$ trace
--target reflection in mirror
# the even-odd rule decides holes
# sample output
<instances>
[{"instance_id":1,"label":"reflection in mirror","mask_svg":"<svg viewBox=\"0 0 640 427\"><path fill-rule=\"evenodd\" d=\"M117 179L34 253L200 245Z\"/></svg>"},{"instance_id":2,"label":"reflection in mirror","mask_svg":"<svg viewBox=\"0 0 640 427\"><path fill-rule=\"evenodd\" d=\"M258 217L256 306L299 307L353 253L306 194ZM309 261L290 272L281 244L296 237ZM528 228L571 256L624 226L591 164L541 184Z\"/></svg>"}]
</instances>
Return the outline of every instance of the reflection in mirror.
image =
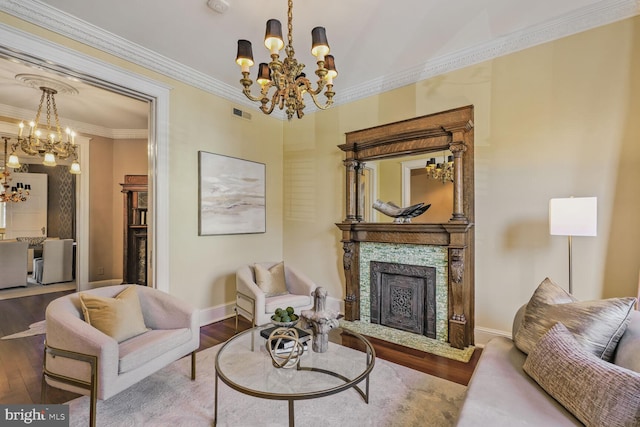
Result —
<instances>
[{"instance_id":1,"label":"reflection in mirror","mask_svg":"<svg viewBox=\"0 0 640 427\"><path fill-rule=\"evenodd\" d=\"M447 179L434 179L426 169L427 163L431 158L435 158L436 163L446 163L451 152L447 150L437 152L387 159L366 162L363 176L364 204L364 221L390 223L393 219L373 209L372 205L375 200L379 199L384 202L392 202L399 206L405 207L419 203L431 204L431 208L423 214L412 219L411 223L446 223L451 218L453 210L453 182Z\"/></svg>"}]
</instances>

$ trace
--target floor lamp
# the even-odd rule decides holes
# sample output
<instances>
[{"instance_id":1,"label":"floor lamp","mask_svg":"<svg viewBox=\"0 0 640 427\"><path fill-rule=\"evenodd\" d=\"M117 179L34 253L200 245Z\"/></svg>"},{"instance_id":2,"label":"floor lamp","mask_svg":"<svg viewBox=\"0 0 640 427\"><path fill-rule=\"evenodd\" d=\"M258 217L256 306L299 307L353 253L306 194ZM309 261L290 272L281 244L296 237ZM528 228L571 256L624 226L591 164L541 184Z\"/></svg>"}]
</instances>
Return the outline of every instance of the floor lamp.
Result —
<instances>
[{"instance_id":1,"label":"floor lamp","mask_svg":"<svg viewBox=\"0 0 640 427\"><path fill-rule=\"evenodd\" d=\"M569 270L569 293L572 293L572 236L597 236L597 197L572 198L554 198L549 201L549 227L551 235L557 235L568 236Z\"/></svg>"}]
</instances>

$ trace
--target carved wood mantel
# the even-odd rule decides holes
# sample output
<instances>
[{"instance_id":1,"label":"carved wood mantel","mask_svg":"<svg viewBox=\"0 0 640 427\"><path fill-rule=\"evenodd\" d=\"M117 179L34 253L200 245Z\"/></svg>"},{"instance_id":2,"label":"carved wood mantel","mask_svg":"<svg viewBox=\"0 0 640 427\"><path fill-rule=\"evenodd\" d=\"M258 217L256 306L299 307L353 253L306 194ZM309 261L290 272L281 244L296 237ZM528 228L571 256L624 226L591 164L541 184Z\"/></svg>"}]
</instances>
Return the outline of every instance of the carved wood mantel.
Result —
<instances>
[{"instance_id":1,"label":"carved wood mantel","mask_svg":"<svg viewBox=\"0 0 640 427\"><path fill-rule=\"evenodd\" d=\"M474 159L473 105L456 109L367 129L346 133L346 144L338 146L345 154L346 183L345 204L346 215L343 222L336 224L342 232L343 258L346 285L345 316L347 320L358 320L360 316L360 292L359 255L361 242L374 242L431 245L448 247L449 272L448 277L448 330L449 342L453 347L462 348L473 344L474 310ZM369 223L363 222L365 208L364 204L363 169L367 161L411 155L416 155L449 149L454 157L453 208L452 216L448 222L439 224L419 224Z\"/></svg>"}]
</instances>

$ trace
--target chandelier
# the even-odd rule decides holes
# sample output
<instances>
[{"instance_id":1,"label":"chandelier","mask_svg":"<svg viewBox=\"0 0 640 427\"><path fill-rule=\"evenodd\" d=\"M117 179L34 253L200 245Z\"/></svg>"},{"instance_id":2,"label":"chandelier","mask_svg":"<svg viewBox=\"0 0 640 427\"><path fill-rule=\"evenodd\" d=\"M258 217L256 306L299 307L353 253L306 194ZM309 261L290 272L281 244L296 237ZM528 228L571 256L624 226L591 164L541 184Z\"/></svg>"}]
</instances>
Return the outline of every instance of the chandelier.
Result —
<instances>
[{"instance_id":1,"label":"chandelier","mask_svg":"<svg viewBox=\"0 0 640 427\"><path fill-rule=\"evenodd\" d=\"M442 163L436 163L436 158L430 158L427 162L425 168L427 172L427 178L442 181L443 184L449 181L453 183L454 177L454 159L452 155L450 155L445 159L444 154Z\"/></svg>"},{"instance_id":2,"label":"chandelier","mask_svg":"<svg viewBox=\"0 0 640 427\"><path fill-rule=\"evenodd\" d=\"M3 189L0 195L0 202L23 202L27 200L31 189L29 184L23 185L25 184L19 182L13 187L10 186L11 178L6 165L0 173L2 177L2 185ZM6 162L7 156L8 137L1 137L4 141L4 154L3 161Z\"/></svg>"},{"instance_id":3,"label":"chandelier","mask_svg":"<svg viewBox=\"0 0 640 427\"><path fill-rule=\"evenodd\" d=\"M329 108L333 102L333 80L338 74L335 67L334 57L329 55L330 49L328 44L324 27L315 27L312 31L312 47L311 52L317 59L317 68L315 73L318 77L317 88L313 89L310 81L302 71L305 65L296 61L292 38L292 16L293 0L288 0L288 42L285 48L286 56L282 62L279 58L279 52L284 46L280 21L273 19L267 20L264 44L270 52L271 60L270 64L260 63L258 70L257 81L261 88L259 96L254 96L250 93L253 82L249 77L250 68L254 63L251 42L247 40L238 40L238 46L236 62L241 68L243 93L252 101L261 103L260 110L266 114L271 114L277 104L281 111L286 105L286 113L289 120L296 114L298 118L302 118L304 114L303 110L305 106L303 98L304 94L308 93L316 106L323 110ZM317 97L325 90L326 103L322 104ZM271 88L275 88L273 92L269 94Z\"/></svg>"},{"instance_id":4,"label":"chandelier","mask_svg":"<svg viewBox=\"0 0 640 427\"><path fill-rule=\"evenodd\" d=\"M20 74L15 78L33 87L37 87L42 93L35 119L28 123L29 128L25 129L24 121L19 123L17 142L13 143L11 147L12 151L6 166L13 168L21 167L16 151L19 147L26 154L32 156L38 155L42 157L44 166L56 166L56 161L70 158L72 162L70 169L71 174L81 174L75 139L76 133L67 127L63 135L61 128L55 98L59 90L63 90L68 93L77 93L76 89L64 83L40 76L25 74ZM46 128L40 129L40 120L44 109L46 116ZM55 128L52 128L52 118L55 122Z\"/></svg>"}]
</instances>

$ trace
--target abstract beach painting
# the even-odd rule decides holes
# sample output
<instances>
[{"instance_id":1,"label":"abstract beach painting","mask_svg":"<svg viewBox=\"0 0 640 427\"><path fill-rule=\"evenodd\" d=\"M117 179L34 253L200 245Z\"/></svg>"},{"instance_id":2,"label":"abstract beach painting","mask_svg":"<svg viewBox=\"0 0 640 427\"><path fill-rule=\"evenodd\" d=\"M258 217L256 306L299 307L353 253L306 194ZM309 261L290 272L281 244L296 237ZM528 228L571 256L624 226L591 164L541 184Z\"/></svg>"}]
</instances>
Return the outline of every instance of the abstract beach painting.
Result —
<instances>
[{"instance_id":1,"label":"abstract beach painting","mask_svg":"<svg viewBox=\"0 0 640 427\"><path fill-rule=\"evenodd\" d=\"M245 234L254 233L264 233L266 230L265 165L261 163L200 151L199 154L199 235Z\"/></svg>"}]
</instances>

